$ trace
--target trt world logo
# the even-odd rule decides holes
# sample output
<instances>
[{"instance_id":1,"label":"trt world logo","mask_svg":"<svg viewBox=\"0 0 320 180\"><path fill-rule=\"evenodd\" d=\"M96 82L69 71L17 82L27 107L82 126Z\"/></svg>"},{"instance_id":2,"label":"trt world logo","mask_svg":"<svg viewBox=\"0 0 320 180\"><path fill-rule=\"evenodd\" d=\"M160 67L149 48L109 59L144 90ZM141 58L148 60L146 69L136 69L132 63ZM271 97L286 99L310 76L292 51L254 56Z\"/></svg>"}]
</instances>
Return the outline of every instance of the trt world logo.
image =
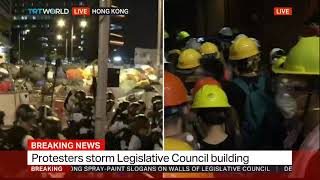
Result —
<instances>
[{"instance_id":1,"label":"trt world logo","mask_svg":"<svg viewBox=\"0 0 320 180\"><path fill-rule=\"evenodd\" d=\"M70 10L67 8L28 8L27 11L29 15L66 15L70 13Z\"/></svg>"}]
</instances>

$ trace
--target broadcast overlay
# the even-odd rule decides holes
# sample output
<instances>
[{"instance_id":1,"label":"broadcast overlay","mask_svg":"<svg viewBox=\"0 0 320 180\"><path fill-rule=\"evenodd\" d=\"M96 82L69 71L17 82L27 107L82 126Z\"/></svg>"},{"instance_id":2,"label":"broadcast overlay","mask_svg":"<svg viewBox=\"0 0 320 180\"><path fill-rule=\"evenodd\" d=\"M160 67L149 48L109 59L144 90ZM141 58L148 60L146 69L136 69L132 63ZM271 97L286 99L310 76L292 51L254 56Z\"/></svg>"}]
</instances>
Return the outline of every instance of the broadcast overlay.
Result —
<instances>
[{"instance_id":1,"label":"broadcast overlay","mask_svg":"<svg viewBox=\"0 0 320 180\"><path fill-rule=\"evenodd\" d=\"M247 178L260 179L320 177L320 0L76 0L0 0L0 178L68 178L72 179L91 178L103 179L122 178L184 178Z\"/></svg>"},{"instance_id":2,"label":"broadcast overlay","mask_svg":"<svg viewBox=\"0 0 320 180\"><path fill-rule=\"evenodd\" d=\"M119 172L201 172L292 172L292 151L201 151L197 152L193 151L127 151L126 153L114 151L104 151L104 141L95 140L85 141L76 140L72 141L68 140L64 141L44 140L34 140L28 142L28 162L29 170L33 172Z\"/></svg>"},{"instance_id":3,"label":"broadcast overlay","mask_svg":"<svg viewBox=\"0 0 320 180\"><path fill-rule=\"evenodd\" d=\"M109 16L116 15L128 15L129 13L129 9L111 8L99 8L81 7L72 7L72 9L64 8L27 8L26 10L29 16L30 15L67 15L72 14L72 16L81 16L100 15L111 15Z\"/></svg>"}]
</instances>

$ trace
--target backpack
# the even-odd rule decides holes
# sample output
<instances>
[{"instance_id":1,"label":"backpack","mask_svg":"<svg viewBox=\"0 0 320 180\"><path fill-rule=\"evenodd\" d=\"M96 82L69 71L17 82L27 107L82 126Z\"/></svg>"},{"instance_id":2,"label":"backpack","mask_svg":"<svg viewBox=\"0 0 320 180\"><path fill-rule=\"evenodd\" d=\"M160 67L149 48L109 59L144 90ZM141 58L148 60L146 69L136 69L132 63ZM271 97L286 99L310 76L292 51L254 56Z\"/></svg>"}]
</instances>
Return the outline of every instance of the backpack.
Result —
<instances>
[{"instance_id":1,"label":"backpack","mask_svg":"<svg viewBox=\"0 0 320 180\"><path fill-rule=\"evenodd\" d=\"M269 138L269 142L271 137L270 133L274 130L269 128L280 127L274 122L279 122L280 118L276 112L276 106L274 102L273 97L267 94L265 90L267 82L267 77L262 75L258 79L257 83L253 84L249 84L240 78L236 78L232 81L237 85L243 90L246 95L246 98L244 106L244 119L241 120L240 129L244 144L251 148L255 148L259 146L259 143L264 146L267 146L264 138ZM271 119L273 122L265 122L266 117L268 117L268 121Z\"/></svg>"}]
</instances>

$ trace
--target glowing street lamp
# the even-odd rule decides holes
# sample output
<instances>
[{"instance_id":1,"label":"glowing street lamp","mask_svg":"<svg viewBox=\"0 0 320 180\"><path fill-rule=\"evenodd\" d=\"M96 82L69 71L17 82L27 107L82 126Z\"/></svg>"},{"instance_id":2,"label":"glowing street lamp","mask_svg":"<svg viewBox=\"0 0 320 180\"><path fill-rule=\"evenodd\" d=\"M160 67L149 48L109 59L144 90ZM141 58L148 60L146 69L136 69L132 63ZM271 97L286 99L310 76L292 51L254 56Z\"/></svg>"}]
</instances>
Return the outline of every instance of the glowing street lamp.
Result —
<instances>
[{"instance_id":1,"label":"glowing street lamp","mask_svg":"<svg viewBox=\"0 0 320 180\"><path fill-rule=\"evenodd\" d=\"M80 20L80 27L85 28L87 25L87 21L86 20L82 20L81 22Z\"/></svg>"},{"instance_id":2,"label":"glowing street lamp","mask_svg":"<svg viewBox=\"0 0 320 180\"><path fill-rule=\"evenodd\" d=\"M61 19L60 18L57 22L58 27L62 27L61 28L65 26L65 20Z\"/></svg>"},{"instance_id":3,"label":"glowing street lamp","mask_svg":"<svg viewBox=\"0 0 320 180\"><path fill-rule=\"evenodd\" d=\"M61 34L59 34L56 36L57 40L62 40L63 38Z\"/></svg>"}]
</instances>

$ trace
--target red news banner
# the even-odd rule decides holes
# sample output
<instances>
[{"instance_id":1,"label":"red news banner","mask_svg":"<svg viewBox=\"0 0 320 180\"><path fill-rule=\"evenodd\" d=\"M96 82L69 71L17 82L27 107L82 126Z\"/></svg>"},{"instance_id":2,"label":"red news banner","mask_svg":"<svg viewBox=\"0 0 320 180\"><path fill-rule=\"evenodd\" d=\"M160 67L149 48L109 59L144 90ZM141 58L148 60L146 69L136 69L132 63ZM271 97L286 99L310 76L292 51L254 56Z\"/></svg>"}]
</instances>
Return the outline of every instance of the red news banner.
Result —
<instances>
[{"instance_id":1,"label":"red news banner","mask_svg":"<svg viewBox=\"0 0 320 180\"><path fill-rule=\"evenodd\" d=\"M105 148L105 144L104 140L29 140L28 143L28 150L41 150L45 151L50 150L80 150L91 150L104 150Z\"/></svg>"},{"instance_id":2,"label":"red news banner","mask_svg":"<svg viewBox=\"0 0 320 180\"><path fill-rule=\"evenodd\" d=\"M58 175L65 177L84 177L88 174L101 177L145 177L144 173L134 172L129 173L123 172L94 172L96 173L76 172L72 172L72 166L58 165L45 166L41 165L34 166L27 166L26 151L21 151L19 152L1 152L0 162L6 162L5 165L0 167L0 177L34 177L45 174ZM320 175L318 169L320 165L320 155L319 151L315 152L307 151L295 151L293 154L293 168L291 173L286 172L282 173L258 173L260 172L252 173L247 173L243 172L239 173L226 172L214 172L214 177L238 177L240 173L242 177L308 177L312 177ZM33 140L28 142L28 151L53 151L52 154L58 151L94 151L99 152L104 150L105 144L104 140ZM163 173L152 172L153 176L161 177ZM307 160L309 156L313 159Z\"/></svg>"},{"instance_id":3,"label":"red news banner","mask_svg":"<svg viewBox=\"0 0 320 180\"><path fill-rule=\"evenodd\" d=\"M79 151L83 150L88 151L93 151L98 150L103 151L105 148L105 144L104 140L29 140L28 143L28 150L30 151L34 150L39 151L64 151L66 150L71 151L75 151L75 150ZM36 165L38 166L28 166L29 173L30 172L69 172L73 169L72 168L71 166L42 166Z\"/></svg>"}]
</instances>

